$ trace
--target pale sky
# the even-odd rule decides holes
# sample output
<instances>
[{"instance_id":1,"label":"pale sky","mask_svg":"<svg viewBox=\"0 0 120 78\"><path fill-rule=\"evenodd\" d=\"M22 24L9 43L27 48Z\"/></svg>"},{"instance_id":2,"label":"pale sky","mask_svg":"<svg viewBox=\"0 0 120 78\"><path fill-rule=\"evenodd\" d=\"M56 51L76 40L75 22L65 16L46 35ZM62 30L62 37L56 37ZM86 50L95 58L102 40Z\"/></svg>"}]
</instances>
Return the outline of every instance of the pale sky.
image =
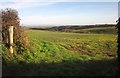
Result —
<instances>
[{"instance_id":1,"label":"pale sky","mask_svg":"<svg viewBox=\"0 0 120 78\"><path fill-rule=\"evenodd\" d=\"M14 8L15 9L19 12L19 16L21 20L21 24L26 25L80 25L97 24L111 24L116 23L116 21L118 18L118 2L119 0L85 0L0 0L0 9L10 8Z\"/></svg>"}]
</instances>

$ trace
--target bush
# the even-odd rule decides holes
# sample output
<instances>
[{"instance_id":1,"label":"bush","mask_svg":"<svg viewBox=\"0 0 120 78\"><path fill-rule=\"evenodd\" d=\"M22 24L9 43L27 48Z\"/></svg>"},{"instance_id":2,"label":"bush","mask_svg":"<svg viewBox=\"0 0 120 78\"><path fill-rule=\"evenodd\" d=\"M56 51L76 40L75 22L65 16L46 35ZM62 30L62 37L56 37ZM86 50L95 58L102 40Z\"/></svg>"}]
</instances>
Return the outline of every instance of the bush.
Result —
<instances>
[{"instance_id":1,"label":"bush","mask_svg":"<svg viewBox=\"0 0 120 78\"><path fill-rule=\"evenodd\" d=\"M15 48L18 54L19 53L20 53L24 51L25 48L26 50L29 46L29 42L27 38L24 33L24 29L20 26L20 20L18 14L18 12L14 9L8 8L4 10L1 10L1 15L2 21L1 19L2 29L2 38L3 40L2 41L6 48L9 48L10 45L8 41L8 32L9 34L8 30L9 26L14 26L14 30L13 28L14 34L13 32L14 38L13 36L14 40L13 39L14 43L13 41L14 44L13 45Z\"/></svg>"}]
</instances>

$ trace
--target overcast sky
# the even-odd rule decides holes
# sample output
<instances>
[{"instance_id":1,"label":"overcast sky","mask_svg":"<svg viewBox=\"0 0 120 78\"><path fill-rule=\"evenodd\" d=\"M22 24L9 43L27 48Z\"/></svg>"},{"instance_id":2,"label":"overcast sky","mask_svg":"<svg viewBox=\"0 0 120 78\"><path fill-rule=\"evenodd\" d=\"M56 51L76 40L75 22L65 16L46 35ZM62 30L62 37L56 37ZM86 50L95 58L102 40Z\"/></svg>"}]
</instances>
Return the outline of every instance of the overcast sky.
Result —
<instances>
[{"instance_id":1,"label":"overcast sky","mask_svg":"<svg viewBox=\"0 0 120 78\"><path fill-rule=\"evenodd\" d=\"M21 24L26 25L66 25L70 24L74 25L83 24L81 25L96 24L107 24L116 23L116 21L118 17L118 0L84 0L51 0L0 0L0 9L10 8L14 8L15 9L19 12L19 16L21 20Z\"/></svg>"}]
</instances>

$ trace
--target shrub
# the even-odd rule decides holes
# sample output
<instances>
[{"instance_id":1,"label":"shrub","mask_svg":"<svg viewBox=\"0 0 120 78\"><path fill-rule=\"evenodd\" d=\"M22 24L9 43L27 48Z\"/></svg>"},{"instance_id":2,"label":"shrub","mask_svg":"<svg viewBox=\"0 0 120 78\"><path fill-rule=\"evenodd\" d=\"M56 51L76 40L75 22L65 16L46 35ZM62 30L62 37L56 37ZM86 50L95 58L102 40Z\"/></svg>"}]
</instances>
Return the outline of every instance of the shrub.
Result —
<instances>
[{"instance_id":1,"label":"shrub","mask_svg":"<svg viewBox=\"0 0 120 78\"><path fill-rule=\"evenodd\" d=\"M4 10L1 10L1 18L2 18L1 22L2 26L2 41L5 46L5 47L9 48L8 37L8 30L9 26L14 26L14 31L13 29L14 33L13 35L15 36L13 38L15 39L13 40L14 42L14 44L13 44L15 48L18 48L16 49L18 53L20 53L24 51L24 49L28 48L29 44L29 42L27 38L24 33L25 30L20 26L20 19L18 15L18 12L14 9L8 8Z\"/></svg>"}]
</instances>

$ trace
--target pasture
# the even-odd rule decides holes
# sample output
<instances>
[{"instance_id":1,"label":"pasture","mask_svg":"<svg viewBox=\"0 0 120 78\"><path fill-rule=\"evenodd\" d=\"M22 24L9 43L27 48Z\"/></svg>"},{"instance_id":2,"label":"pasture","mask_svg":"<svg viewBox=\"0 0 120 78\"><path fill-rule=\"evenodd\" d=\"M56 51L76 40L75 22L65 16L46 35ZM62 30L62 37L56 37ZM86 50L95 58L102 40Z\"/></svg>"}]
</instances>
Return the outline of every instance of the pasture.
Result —
<instances>
[{"instance_id":1,"label":"pasture","mask_svg":"<svg viewBox=\"0 0 120 78\"><path fill-rule=\"evenodd\" d=\"M117 67L117 59L116 61L117 55L117 38L116 29L114 28L96 28L92 28L90 29L84 29L85 32L90 32L88 33L82 33L74 31L75 32L59 32L55 31L35 30L27 30L26 33L27 36L30 41L31 48L28 51L27 49L22 52L21 54L15 55L14 56L16 57L7 57L6 55L6 49L3 45L3 56L6 56L6 57L3 58L4 62L5 65L3 66L4 72L3 70L3 75L17 75L36 76L62 76L88 76L112 76L116 75ZM100 30L106 30L104 31L100 32L102 31Z\"/></svg>"}]
</instances>

